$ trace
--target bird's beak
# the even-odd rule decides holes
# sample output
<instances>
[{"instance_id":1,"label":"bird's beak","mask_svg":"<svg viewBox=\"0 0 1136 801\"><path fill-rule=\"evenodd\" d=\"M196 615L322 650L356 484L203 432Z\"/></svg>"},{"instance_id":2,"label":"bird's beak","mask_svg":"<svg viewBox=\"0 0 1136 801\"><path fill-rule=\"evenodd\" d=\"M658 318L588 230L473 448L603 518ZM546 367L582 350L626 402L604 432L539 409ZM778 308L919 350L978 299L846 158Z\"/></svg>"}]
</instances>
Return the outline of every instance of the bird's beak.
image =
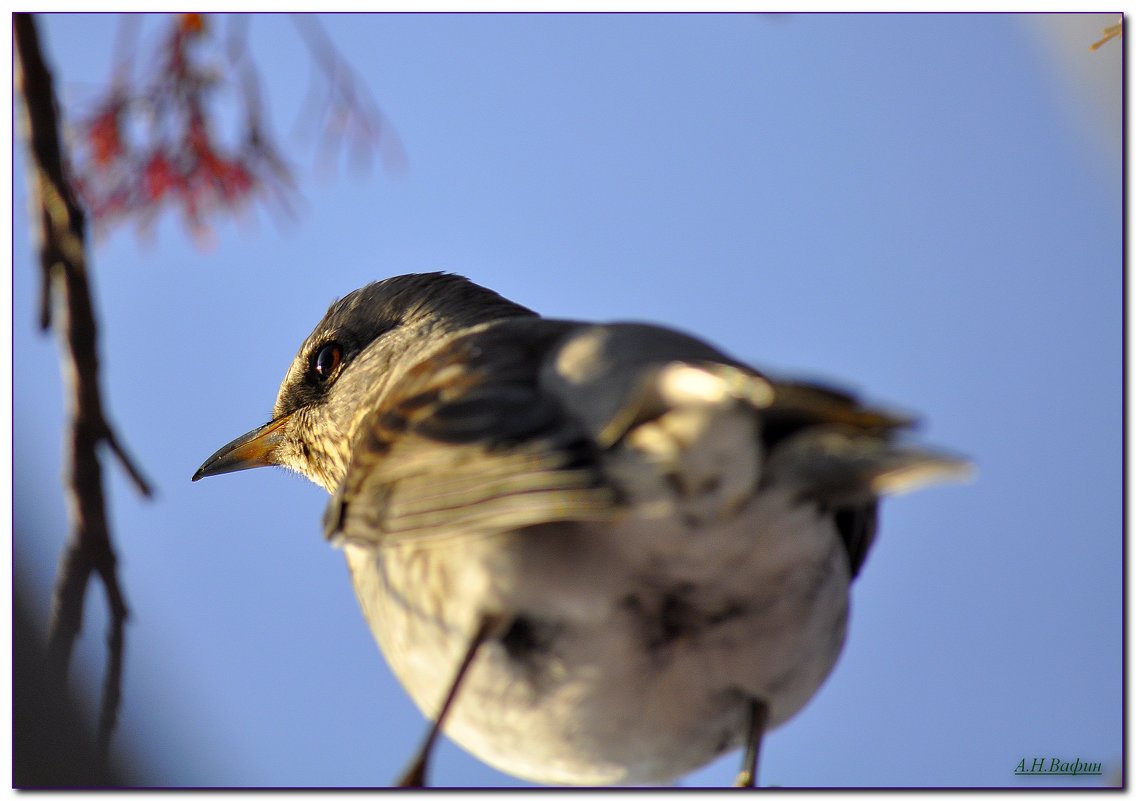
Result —
<instances>
[{"instance_id":1,"label":"bird's beak","mask_svg":"<svg viewBox=\"0 0 1136 801\"><path fill-rule=\"evenodd\" d=\"M205 477L254 468L274 465L278 463L274 456L275 451L282 440L281 430L291 417L284 415L235 439L221 448L206 460L191 478L193 482Z\"/></svg>"}]
</instances>

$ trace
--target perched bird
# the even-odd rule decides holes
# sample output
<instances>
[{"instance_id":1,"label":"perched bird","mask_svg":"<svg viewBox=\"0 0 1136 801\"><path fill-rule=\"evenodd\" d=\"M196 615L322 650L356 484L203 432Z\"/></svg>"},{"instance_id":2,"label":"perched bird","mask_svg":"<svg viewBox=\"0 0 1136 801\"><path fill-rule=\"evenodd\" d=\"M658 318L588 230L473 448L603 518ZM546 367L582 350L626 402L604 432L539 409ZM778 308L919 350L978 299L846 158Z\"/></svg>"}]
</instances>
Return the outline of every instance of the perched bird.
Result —
<instances>
[{"instance_id":1,"label":"perched bird","mask_svg":"<svg viewBox=\"0 0 1136 801\"><path fill-rule=\"evenodd\" d=\"M737 784L754 785L761 736L799 711L829 675L845 641L850 586L874 541L879 496L962 475L965 461L900 441L911 421L829 388L770 378L689 335L643 323L596 324L546 319L460 276L437 273L400 276L370 284L335 302L300 348L282 383L271 421L219 449L192 478L276 464L302 473L333 495L323 520L325 537L344 551L363 613L397 677L433 725L401 783L424 784L428 758L439 731L501 771L539 783L588 785L668 783L736 747L746 747Z\"/></svg>"}]
</instances>

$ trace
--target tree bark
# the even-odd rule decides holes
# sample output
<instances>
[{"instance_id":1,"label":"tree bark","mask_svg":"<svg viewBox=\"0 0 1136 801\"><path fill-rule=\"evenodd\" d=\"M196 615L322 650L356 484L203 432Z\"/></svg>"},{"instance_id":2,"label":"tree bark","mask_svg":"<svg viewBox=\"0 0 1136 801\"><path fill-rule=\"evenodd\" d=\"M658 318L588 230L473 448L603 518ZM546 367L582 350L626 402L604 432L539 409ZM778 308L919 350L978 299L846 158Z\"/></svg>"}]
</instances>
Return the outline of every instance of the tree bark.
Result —
<instances>
[{"instance_id":1,"label":"tree bark","mask_svg":"<svg viewBox=\"0 0 1136 801\"><path fill-rule=\"evenodd\" d=\"M117 576L116 558L107 521L98 445L105 443L123 465L138 490L149 498L150 486L124 450L104 414L100 389L96 322L88 281L85 236L85 217L68 180L59 132L60 124L52 76L45 63L34 18L29 14L14 14L13 22L16 51L16 80L23 107L23 119L28 146L34 218L37 222L42 288L39 323L44 330L54 326L61 343L61 365L67 397L68 431L65 447L65 487L71 530L60 560L54 594L47 653L47 681L64 693L73 646L81 627L87 586L93 573L98 576L104 588L111 619L108 641L108 661L98 727L98 749L105 766L120 703L127 604Z\"/></svg>"}]
</instances>

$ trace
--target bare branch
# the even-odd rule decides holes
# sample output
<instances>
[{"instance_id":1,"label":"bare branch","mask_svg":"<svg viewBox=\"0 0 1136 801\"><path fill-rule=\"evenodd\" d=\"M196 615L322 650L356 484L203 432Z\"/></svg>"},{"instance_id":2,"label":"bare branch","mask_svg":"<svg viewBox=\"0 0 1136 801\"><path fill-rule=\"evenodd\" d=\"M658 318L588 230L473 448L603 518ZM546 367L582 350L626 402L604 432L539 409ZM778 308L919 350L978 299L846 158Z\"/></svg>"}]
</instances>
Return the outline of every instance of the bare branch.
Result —
<instances>
[{"instance_id":1,"label":"bare branch","mask_svg":"<svg viewBox=\"0 0 1136 801\"><path fill-rule=\"evenodd\" d=\"M99 730L100 750L105 758L117 716L121 690L125 622L129 612L116 574L116 560L106 516L102 472L97 452L100 442L108 443L144 495L149 495L149 485L126 455L103 412L100 388L96 322L87 277L84 213L77 203L66 173L59 133L60 127L52 76L43 59L34 17L28 13L13 15L17 84L22 101L30 158L31 182L39 226L39 257L44 280L39 319L43 328L54 326L60 338L62 369L68 399L69 435L66 441L66 496L72 528L61 558L54 594L48 646L50 677L61 690L65 687L74 642L80 630L87 584L92 573L97 572L106 590L111 619L108 666ZM52 315L52 295L59 301Z\"/></svg>"},{"instance_id":2,"label":"bare branch","mask_svg":"<svg viewBox=\"0 0 1136 801\"><path fill-rule=\"evenodd\" d=\"M153 496L153 490L134 461L125 451L114 430L108 427L102 436L134 484L138 492L143 496L149 498Z\"/></svg>"},{"instance_id":3,"label":"bare branch","mask_svg":"<svg viewBox=\"0 0 1136 801\"><path fill-rule=\"evenodd\" d=\"M1123 35L1123 15L1120 20L1113 25L1106 28L1102 31L1103 37L1092 44L1088 47L1092 51L1096 51L1109 41Z\"/></svg>"},{"instance_id":4,"label":"bare branch","mask_svg":"<svg viewBox=\"0 0 1136 801\"><path fill-rule=\"evenodd\" d=\"M46 332L50 329L52 317L51 312L51 269L41 269L41 276L39 325L41 332Z\"/></svg>"},{"instance_id":5,"label":"bare branch","mask_svg":"<svg viewBox=\"0 0 1136 801\"><path fill-rule=\"evenodd\" d=\"M114 67L113 84L117 87L122 87L130 82L130 76L133 66L133 61L137 48L138 33L140 25L140 19L138 15L129 13L121 13L119 17L119 22L114 41Z\"/></svg>"},{"instance_id":6,"label":"bare branch","mask_svg":"<svg viewBox=\"0 0 1136 801\"><path fill-rule=\"evenodd\" d=\"M318 134L326 160L333 161L344 142L351 158L361 166L366 166L372 149L377 149L387 169L401 169L405 164L405 153L397 134L346 60L342 57L313 14L292 14L291 18L311 53L313 65L327 83L322 104L315 101L321 95L310 85L301 119L322 129Z\"/></svg>"},{"instance_id":7,"label":"bare branch","mask_svg":"<svg viewBox=\"0 0 1136 801\"><path fill-rule=\"evenodd\" d=\"M105 589L111 620L107 638L108 650L108 663L105 678L97 734L99 754L105 773L109 762L109 747L117 723L122 693L125 634L125 622L129 614L113 562L100 569L99 574Z\"/></svg>"}]
</instances>

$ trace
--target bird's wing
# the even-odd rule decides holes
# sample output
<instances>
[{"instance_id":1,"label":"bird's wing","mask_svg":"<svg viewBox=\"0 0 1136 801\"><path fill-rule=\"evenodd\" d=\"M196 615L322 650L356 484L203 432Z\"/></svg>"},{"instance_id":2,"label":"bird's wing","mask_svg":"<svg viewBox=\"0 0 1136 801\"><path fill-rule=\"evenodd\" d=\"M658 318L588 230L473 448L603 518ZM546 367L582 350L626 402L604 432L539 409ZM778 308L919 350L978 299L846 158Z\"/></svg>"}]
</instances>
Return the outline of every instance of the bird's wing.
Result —
<instances>
[{"instance_id":1,"label":"bird's wing","mask_svg":"<svg viewBox=\"0 0 1136 801\"><path fill-rule=\"evenodd\" d=\"M830 515L848 553L852 575L859 570L875 535L878 497L966 475L967 461L902 441L903 432L915 422L909 417L865 405L851 394L812 383L772 379L694 339L674 331L647 325L620 324L579 328L563 340L545 367L546 385L598 445L607 479L635 508L685 520L694 526L713 523L744 507L754 493L765 487L786 487L794 497Z\"/></svg>"},{"instance_id":2,"label":"bird's wing","mask_svg":"<svg viewBox=\"0 0 1136 801\"><path fill-rule=\"evenodd\" d=\"M524 318L495 324L456 339L407 372L377 408L361 422L353 446L351 464L325 515L325 534L333 541L388 543L407 538L424 539L495 532L552 522L610 519L615 509L613 490L604 483L598 469L594 443L540 383L540 366L550 349L575 324Z\"/></svg>"},{"instance_id":3,"label":"bird's wing","mask_svg":"<svg viewBox=\"0 0 1136 801\"><path fill-rule=\"evenodd\" d=\"M780 485L832 515L855 573L872 543L877 496L945 477L961 467L959 460L898 442L897 433L911 424L908 418L864 406L851 395L812 384L772 380L697 340L673 330L638 324L588 325L528 318L504 321L459 338L408 372L391 394L360 426L347 476L332 500L324 523L328 538L375 542L499 531L548 522L608 520L628 511L641 516L676 516L698 526L731 516L763 486Z\"/></svg>"}]
</instances>

